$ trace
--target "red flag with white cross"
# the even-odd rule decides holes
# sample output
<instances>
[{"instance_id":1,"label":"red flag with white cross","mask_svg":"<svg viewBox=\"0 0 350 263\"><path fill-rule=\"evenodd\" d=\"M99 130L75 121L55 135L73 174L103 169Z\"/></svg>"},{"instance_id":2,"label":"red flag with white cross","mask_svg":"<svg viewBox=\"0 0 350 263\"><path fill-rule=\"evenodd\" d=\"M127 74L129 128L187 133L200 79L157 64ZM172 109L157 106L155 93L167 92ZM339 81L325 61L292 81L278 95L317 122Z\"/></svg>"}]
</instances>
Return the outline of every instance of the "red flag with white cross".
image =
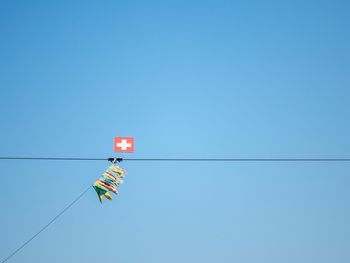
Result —
<instances>
[{"instance_id":1,"label":"red flag with white cross","mask_svg":"<svg viewBox=\"0 0 350 263\"><path fill-rule=\"evenodd\" d=\"M121 152L130 153L134 152L134 138L132 137L115 137L114 140L114 152Z\"/></svg>"}]
</instances>

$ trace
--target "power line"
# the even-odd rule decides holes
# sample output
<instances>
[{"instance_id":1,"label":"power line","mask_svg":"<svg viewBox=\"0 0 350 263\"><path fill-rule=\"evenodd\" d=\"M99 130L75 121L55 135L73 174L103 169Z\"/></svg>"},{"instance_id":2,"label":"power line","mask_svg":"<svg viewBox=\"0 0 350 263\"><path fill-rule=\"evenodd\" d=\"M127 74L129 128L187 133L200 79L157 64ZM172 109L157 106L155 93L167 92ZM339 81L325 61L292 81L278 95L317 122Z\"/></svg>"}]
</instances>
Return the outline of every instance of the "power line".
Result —
<instances>
[{"instance_id":1,"label":"power line","mask_svg":"<svg viewBox=\"0 0 350 263\"><path fill-rule=\"evenodd\" d=\"M349 162L350 158L124 158L121 160L130 161L189 161L208 162L212 161L225 162Z\"/></svg>"},{"instance_id":2,"label":"power line","mask_svg":"<svg viewBox=\"0 0 350 263\"><path fill-rule=\"evenodd\" d=\"M67 157L0 157L0 160L49 160L54 161L52 160L59 161L99 161L103 160L105 161L109 159L110 158L87 158L81 157L83 158Z\"/></svg>"},{"instance_id":3,"label":"power line","mask_svg":"<svg viewBox=\"0 0 350 263\"><path fill-rule=\"evenodd\" d=\"M58 214L48 223L37 232L25 242L15 250L6 258L0 263L3 263L7 261L20 251L22 249L35 238L41 233L55 221L62 215L72 206L81 198L86 194L91 187L90 185L86 190L85 190L75 199Z\"/></svg>"},{"instance_id":4,"label":"power line","mask_svg":"<svg viewBox=\"0 0 350 263\"><path fill-rule=\"evenodd\" d=\"M183 162L181 161L208 162L269 162L350 162L350 158L96 158L74 157L12 157L4 156L0 158L0 160L29 160L64 161L112 161L116 162L127 161L176 161Z\"/></svg>"}]
</instances>

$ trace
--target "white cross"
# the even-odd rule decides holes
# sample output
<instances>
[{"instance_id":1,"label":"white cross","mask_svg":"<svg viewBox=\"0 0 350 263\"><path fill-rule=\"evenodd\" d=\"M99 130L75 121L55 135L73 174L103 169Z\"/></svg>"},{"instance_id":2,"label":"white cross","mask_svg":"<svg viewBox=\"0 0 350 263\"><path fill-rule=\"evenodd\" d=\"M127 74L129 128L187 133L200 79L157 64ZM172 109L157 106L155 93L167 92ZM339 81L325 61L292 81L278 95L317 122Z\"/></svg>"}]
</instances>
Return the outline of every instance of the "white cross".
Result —
<instances>
[{"instance_id":1,"label":"white cross","mask_svg":"<svg viewBox=\"0 0 350 263\"><path fill-rule=\"evenodd\" d=\"M123 150L128 150L126 149L132 146L132 144L130 143L128 143L126 139L122 139L121 142L122 143L117 143L117 147L119 147Z\"/></svg>"}]
</instances>

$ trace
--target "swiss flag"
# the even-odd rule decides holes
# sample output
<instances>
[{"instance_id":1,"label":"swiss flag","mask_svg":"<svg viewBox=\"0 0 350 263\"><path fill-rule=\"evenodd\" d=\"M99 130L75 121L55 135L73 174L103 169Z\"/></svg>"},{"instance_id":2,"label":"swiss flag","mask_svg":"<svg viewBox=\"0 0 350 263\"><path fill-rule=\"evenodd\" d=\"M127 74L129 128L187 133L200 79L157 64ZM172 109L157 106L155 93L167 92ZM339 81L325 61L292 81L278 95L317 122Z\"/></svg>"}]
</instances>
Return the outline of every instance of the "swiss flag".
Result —
<instances>
[{"instance_id":1,"label":"swiss flag","mask_svg":"<svg viewBox=\"0 0 350 263\"><path fill-rule=\"evenodd\" d=\"M130 153L134 152L134 138L132 137L115 137L114 140L114 152L126 152Z\"/></svg>"}]
</instances>

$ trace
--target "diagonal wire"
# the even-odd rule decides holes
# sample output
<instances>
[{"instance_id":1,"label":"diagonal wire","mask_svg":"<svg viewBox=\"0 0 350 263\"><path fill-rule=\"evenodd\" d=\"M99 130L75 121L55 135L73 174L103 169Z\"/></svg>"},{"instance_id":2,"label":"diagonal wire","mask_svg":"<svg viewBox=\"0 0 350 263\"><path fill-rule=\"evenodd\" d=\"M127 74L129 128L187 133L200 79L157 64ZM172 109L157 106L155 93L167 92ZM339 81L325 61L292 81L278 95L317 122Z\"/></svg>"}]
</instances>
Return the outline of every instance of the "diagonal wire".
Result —
<instances>
[{"instance_id":1,"label":"diagonal wire","mask_svg":"<svg viewBox=\"0 0 350 263\"><path fill-rule=\"evenodd\" d=\"M31 237L25 242L15 250L6 258L2 261L0 262L2 263L6 262L21 250L29 243L47 228L62 215L72 206L87 193L91 186L90 186L85 190L75 199L58 214L49 222Z\"/></svg>"}]
</instances>

